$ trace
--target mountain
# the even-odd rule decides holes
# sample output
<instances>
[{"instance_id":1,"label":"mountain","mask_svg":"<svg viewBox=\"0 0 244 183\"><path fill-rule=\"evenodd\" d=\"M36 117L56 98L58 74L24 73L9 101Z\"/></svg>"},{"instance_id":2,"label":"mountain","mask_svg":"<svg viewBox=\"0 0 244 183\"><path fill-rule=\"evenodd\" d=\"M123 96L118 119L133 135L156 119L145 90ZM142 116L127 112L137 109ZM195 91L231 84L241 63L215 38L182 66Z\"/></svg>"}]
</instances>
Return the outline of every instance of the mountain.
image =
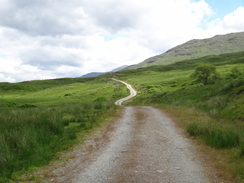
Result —
<instances>
[{"instance_id":1,"label":"mountain","mask_svg":"<svg viewBox=\"0 0 244 183\"><path fill-rule=\"evenodd\" d=\"M117 72L122 70L128 67L128 65L125 65L121 66L110 71L111 72Z\"/></svg>"},{"instance_id":2,"label":"mountain","mask_svg":"<svg viewBox=\"0 0 244 183\"><path fill-rule=\"evenodd\" d=\"M81 76L80 78L87 78L94 77L107 73L105 72L90 72L92 73L88 73L86 74Z\"/></svg>"},{"instance_id":3,"label":"mountain","mask_svg":"<svg viewBox=\"0 0 244 183\"><path fill-rule=\"evenodd\" d=\"M128 67L128 65L124 65L122 66L121 66L110 71L106 72L94 72L88 73L80 77L81 78L86 78L95 77L106 73L115 72L122 70Z\"/></svg>"},{"instance_id":4,"label":"mountain","mask_svg":"<svg viewBox=\"0 0 244 183\"><path fill-rule=\"evenodd\" d=\"M162 54L149 58L142 62L138 64L130 66L126 69L133 69L146 67L154 65L166 65L185 60L198 58L211 55L220 55L222 54L235 52L244 51L244 32L240 32L238 33L234 33L223 35L218 35L211 38L198 40L200 39L195 39L187 42L181 45L175 47L169 50Z\"/></svg>"}]
</instances>

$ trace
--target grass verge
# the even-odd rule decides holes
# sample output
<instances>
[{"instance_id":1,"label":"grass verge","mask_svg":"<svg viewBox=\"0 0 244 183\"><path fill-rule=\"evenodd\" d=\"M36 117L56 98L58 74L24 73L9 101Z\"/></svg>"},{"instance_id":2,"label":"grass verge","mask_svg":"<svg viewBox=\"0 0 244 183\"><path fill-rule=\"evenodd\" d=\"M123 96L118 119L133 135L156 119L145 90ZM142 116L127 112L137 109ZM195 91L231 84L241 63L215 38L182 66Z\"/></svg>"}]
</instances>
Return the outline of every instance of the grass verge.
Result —
<instances>
[{"instance_id":1,"label":"grass verge","mask_svg":"<svg viewBox=\"0 0 244 183\"><path fill-rule=\"evenodd\" d=\"M55 157L56 152L67 149L74 141L78 133L86 133L87 131L100 125L104 117L112 113L115 109L113 102L88 102L83 104L77 104L52 107L47 108L21 109L8 110L0 112L0 117L2 120L0 124L1 135L0 136L0 182L4 182L13 177L13 173L19 171L24 171L33 166L41 166L47 164L51 159Z\"/></svg>"},{"instance_id":2,"label":"grass verge","mask_svg":"<svg viewBox=\"0 0 244 183\"><path fill-rule=\"evenodd\" d=\"M213 178L219 177L230 182L244 182L244 167L243 144L243 132L240 128L240 124L235 124L235 126L227 121L220 121L212 118L206 113L200 111L194 108L190 108L179 106L171 106L163 106L163 109L173 118L177 125L184 129L188 134L198 142L198 144L206 144L209 146L200 145L204 154L204 159L208 162L207 167L210 163L217 172L209 172L209 175Z\"/></svg>"}]
</instances>

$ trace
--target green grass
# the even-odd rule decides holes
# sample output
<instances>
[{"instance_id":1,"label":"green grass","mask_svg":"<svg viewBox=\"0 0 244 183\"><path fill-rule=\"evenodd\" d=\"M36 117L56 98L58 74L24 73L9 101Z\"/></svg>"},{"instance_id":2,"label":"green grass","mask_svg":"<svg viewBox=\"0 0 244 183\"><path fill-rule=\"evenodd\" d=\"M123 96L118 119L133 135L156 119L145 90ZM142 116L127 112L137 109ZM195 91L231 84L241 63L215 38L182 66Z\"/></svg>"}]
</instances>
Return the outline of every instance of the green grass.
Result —
<instances>
[{"instance_id":1,"label":"green grass","mask_svg":"<svg viewBox=\"0 0 244 183\"><path fill-rule=\"evenodd\" d=\"M241 137L242 139L241 135L238 130L232 127L223 126L219 126L215 124L204 124L190 123L187 128L187 130L191 136L202 136L202 137L206 143L207 144L217 148L230 148L237 147L240 143ZM243 156L242 152L241 150L239 156Z\"/></svg>"},{"instance_id":2,"label":"green grass","mask_svg":"<svg viewBox=\"0 0 244 183\"><path fill-rule=\"evenodd\" d=\"M104 81L97 79L89 79L85 80L82 78L76 79L70 79L70 83L68 79L61 79L41 81L38 86L38 81L32 81L20 83L0 83L0 107L18 107L31 105L40 107L44 107L60 105L70 103L68 104L79 103L96 100L99 98L104 98L104 100L116 100L116 97L126 92L126 89L124 89L119 85L115 85L113 81L108 80ZM16 90L16 86L21 86L19 90ZM35 88L33 90L29 90L29 87ZM54 85L51 85L53 80ZM5 89L8 88L8 90Z\"/></svg>"},{"instance_id":3,"label":"green grass","mask_svg":"<svg viewBox=\"0 0 244 183\"><path fill-rule=\"evenodd\" d=\"M42 108L18 109L2 111L0 115L1 122L0 127L1 132L0 139L0 176L10 178L13 172L24 170L31 166L39 166L47 163L55 154L55 152L62 150L70 146L75 138L77 133L82 131L83 133L99 125L101 119L116 108L112 102L87 102L89 103L77 104L68 104L61 106Z\"/></svg>"},{"instance_id":4,"label":"green grass","mask_svg":"<svg viewBox=\"0 0 244 183\"><path fill-rule=\"evenodd\" d=\"M116 109L114 102L121 97L127 96L127 91L123 85L108 79L68 79L63 79L40 81L32 81L20 83L0 83L0 132L0 182L4 182L11 178L18 172L23 172L32 167L45 165L56 156L57 152L66 149L75 143L77 135L84 134L101 125L107 118L113 114Z\"/></svg>"}]
</instances>

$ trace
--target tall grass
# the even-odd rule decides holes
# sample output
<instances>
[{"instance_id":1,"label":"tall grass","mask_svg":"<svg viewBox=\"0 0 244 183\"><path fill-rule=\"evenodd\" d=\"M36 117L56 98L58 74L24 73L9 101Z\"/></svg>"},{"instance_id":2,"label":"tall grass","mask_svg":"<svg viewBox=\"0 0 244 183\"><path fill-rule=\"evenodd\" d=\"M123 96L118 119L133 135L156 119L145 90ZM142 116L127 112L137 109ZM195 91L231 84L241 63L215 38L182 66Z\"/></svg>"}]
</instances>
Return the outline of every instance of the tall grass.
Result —
<instances>
[{"instance_id":1,"label":"tall grass","mask_svg":"<svg viewBox=\"0 0 244 183\"><path fill-rule=\"evenodd\" d=\"M199 123L201 124L193 123L192 123L188 125L187 130L191 136L201 136L208 145L219 148L231 148L236 147L237 149L240 145L242 137L241 131L238 131L236 128L230 127L226 125L221 126L214 124L205 124ZM242 154L239 155L242 156Z\"/></svg>"},{"instance_id":2,"label":"tall grass","mask_svg":"<svg viewBox=\"0 0 244 183\"><path fill-rule=\"evenodd\" d=\"M45 164L53 157L54 157L56 152L64 149L71 145L76 137L76 133L85 132L90 129L96 127L108 113L115 109L114 104L106 101L96 101L94 102L89 102L81 104L72 104L54 107L42 108L9 109L1 110L0 115L0 182L3 182L12 177L13 172L25 170L32 166L37 166ZM75 123L77 125L70 125Z\"/></svg>"}]
</instances>

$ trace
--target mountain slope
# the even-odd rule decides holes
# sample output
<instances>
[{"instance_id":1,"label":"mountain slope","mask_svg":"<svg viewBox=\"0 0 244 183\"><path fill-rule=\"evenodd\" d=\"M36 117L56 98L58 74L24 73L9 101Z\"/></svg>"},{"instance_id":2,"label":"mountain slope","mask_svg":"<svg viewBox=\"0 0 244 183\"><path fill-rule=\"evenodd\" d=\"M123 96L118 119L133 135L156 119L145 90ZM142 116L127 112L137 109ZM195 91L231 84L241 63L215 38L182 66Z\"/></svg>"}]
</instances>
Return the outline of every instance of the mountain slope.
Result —
<instances>
[{"instance_id":1,"label":"mountain slope","mask_svg":"<svg viewBox=\"0 0 244 183\"><path fill-rule=\"evenodd\" d=\"M197 39L189 41L181 45L175 47L169 50L164 53L147 59L139 64L128 67L128 69L133 69L151 66L152 65L165 65L185 60L198 58L210 55L220 55L222 54L243 51L244 49L244 32L239 32L241 33L233 33L225 35L218 35L211 38L206 39L198 40Z\"/></svg>"},{"instance_id":2,"label":"mountain slope","mask_svg":"<svg viewBox=\"0 0 244 183\"><path fill-rule=\"evenodd\" d=\"M96 77L100 75L107 73L105 72L90 72L92 73L88 73L86 74L81 76L80 78L85 78Z\"/></svg>"},{"instance_id":3,"label":"mountain slope","mask_svg":"<svg viewBox=\"0 0 244 183\"><path fill-rule=\"evenodd\" d=\"M112 72L117 72L124 69L125 68L129 66L125 65L122 65L124 66L121 66L110 71L106 72L94 72L88 73L80 77L81 78L87 78L100 76L100 75Z\"/></svg>"}]
</instances>

